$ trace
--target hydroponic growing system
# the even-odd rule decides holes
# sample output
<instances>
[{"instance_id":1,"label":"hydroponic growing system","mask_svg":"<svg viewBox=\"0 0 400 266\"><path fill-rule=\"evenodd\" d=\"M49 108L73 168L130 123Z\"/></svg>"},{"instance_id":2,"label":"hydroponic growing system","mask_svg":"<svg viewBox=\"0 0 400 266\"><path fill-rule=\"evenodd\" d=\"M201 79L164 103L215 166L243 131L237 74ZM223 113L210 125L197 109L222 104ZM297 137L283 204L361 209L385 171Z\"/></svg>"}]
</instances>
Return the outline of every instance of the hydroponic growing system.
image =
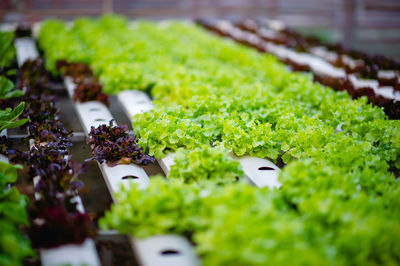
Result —
<instances>
[{"instance_id":1,"label":"hydroponic growing system","mask_svg":"<svg viewBox=\"0 0 400 266\"><path fill-rule=\"evenodd\" d=\"M44 265L107 265L114 263L109 254L96 247L98 240L126 235L133 258L126 265L362 265L398 265L400 260L400 188L398 179L400 166L400 65L387 58L344 49L339 45L326 45L313 38L307 38L285 27L282 23L248 20L237 23L218 20L176 21L128 21L123 17L108 15L97 19L81 18L69 23L56 20L43 21L31 37L30 29L19 27L14 32L1 32L0 123L1 136L0 149L0 265L26 265L30 257ZM88 161L96 161L113 202L102 218L94 222L86 211L79 191L91 189L80 180L86 169L85 163L73 160L71 149L79 135L65 127L60 116L68 111L57 108L57 95L65 89L84 132L87 149L92 153ZM19 173L34 189L34 197L29 201L19 193L15 185ZM117 108L131 119L132 130L126 125L116 123L110 108ZM155 176L147 165L157 166L159 170ZM17 142L22 137L27 138L25 145Z\"/></svg>"}]
</instances>

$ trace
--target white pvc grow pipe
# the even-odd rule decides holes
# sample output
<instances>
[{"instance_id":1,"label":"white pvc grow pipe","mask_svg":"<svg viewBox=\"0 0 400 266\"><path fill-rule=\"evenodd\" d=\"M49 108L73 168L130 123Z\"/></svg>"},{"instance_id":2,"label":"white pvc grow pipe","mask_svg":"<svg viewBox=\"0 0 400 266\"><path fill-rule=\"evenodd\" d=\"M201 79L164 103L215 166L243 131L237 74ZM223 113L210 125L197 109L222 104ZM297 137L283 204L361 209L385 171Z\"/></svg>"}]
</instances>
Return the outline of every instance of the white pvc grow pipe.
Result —
<instances>
[{"instance_id":1,"label":"white pvc grow pipe","mask_svg":"<svg viewBox=\"0 0 400 266\"><path fill-rule=\"evenodd\" d=\"M99 258L96 251L96 247L94 242L92 238L88 238L81 244L67 244L60 247L45 249L41 249L40 255L42 266L68 265L74 266L89 265L101 265Z\"/></svg>"},{"instance_id":2,"label":"white pvc grow pipe","mask_svg":"<svg viewBox=\"0 0 400 266\"><path fill-rule=\"evenodd\" d=\"M158 235L142 239L131 239L133 247L138 259L138 263L143 266L196 266L200 265L200 261L193 253L192 245L183 237L178 235Z\"/></svg>"},{"instance_id":3,"label":"white pvc grow pipe","mask_svg":"<svg viewBox=\"0 0 400 266\"><path fill-rule=\"evenodd\" d=\"M19 66L22 66L24 62L30 59L31 60L36 59L38 56L38 51L37 51L35 43L33 39L29 37L22 37L24 38L19 38L15 39L14 43L16 50L17 61Z\"/></svg>"}]
</instances>

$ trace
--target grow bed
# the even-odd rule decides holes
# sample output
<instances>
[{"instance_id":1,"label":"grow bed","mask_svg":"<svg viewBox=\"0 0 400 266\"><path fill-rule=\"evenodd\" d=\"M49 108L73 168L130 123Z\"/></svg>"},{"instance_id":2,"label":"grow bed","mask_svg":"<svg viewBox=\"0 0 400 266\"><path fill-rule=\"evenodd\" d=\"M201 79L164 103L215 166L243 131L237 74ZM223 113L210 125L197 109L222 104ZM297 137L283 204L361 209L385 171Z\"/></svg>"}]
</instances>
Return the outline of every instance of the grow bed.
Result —
<instances>
[{"instance_id":1,"label":"grow bed","mask_svg":"<svg viewBox=\"0 0 400 266\"><path fill-rule=\"evenodd\" d=\"M74 108L82 125L82 136L90 131L93 157L106 161L99 164L109 190L113 192L120 183L121 189L113 195L114 205L100 222L102 229L114 229L134 237L130 239L139 263L145 265L195 265L199 262L190 245L205 265L221 265L227 263L236 265L362 263L380 263L389 264L398 262L399 252L396 248L398 227L399 185L392 171L398 171L400 143L399 121L388 120L381 109L367 104L365 98L353 100L345 93L337 92L314 83L304 74L292 73L274 58L260 54L228 41L214 37L190 24L170 22L157 24L146 22L130 24L122 18L109 16L98 20L78 19L70 29L57 21L44 23L39 36L39 42L44 51L47 69L61 72L70 98L75 98ZM130 164L113 166L127 160L108 155L100 141L103 136L117 135L133 144L137 141L158 159L163 171ZM107 103L129 117L133 116L133 128L137 136L126 134L125 128L105 127L113 116L107 109ZM108 102L101 93L101 86L109 93L119 95ZM126 167L136 169L126 174L106 171ZM271 160L283 167L279 180L272 180L279 170ZM245 177L260 187L249 186L248 182L236 181L241 177ZM164 172L168 179L147 176ZM143 162L144 156L133 156L133 161ZM100 232L98 238L107 238L111 233ZM74 97L75 86L80 88L79 97ZM100 79L94 80L91 71ZM104 123L104 127L90 129ZM128 149L137 151L136 145ZM88 65L79 65L75 63L84 62ZM85 101L92 97L96 101ZM86 85L91 91L84 91Z\"/></svg>"}]
</instances>

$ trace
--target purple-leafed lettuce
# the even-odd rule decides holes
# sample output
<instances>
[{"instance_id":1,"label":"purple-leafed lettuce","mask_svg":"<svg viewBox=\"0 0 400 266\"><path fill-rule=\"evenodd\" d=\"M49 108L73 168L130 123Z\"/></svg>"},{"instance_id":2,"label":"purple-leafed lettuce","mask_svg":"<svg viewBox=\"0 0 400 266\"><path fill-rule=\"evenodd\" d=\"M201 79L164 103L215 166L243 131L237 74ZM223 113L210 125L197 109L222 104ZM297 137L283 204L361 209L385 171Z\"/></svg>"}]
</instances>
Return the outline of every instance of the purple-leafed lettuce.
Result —
<instances>
[{"instance_id":1,"label":"purple-leafed lettuce","mask_svg":"<svg viewBox=\"0 0 400 266\"><path fill-rule=\"evenodd\" d=\"M108 95L102 92L102 86L100 83L93 81L89 81L91 82L84 82L77 85L74 91L73 98L74 101L84 102L93 101L98 101L103 103L107 106L109 106L109 100Z\"/></svg>"},{"instance_id":2,"label":"purple-leafed lettuce","mask_svg":"<svg viewBox=\"0 0 400 266\"><path fill-rule=\"evenodd\" d=\"M113 120L111 120L109 125L103 124L96 128L92 127L88 138L87 143L92 146L92 158L100 162L101 163L105 161L110 165L114 165L119 163L126 164L133 162L137 164L141 164L145 165L155 161L154 157L152 157L144 153L143 148L138 146L136 136L129 136L127 132L127 125L117 126L113 126Z\"/></svg>"},{"instance_id":3,"label":"purple-leafed lettuce","mask_svg":"<svg viewBox=\"0 0 400 266\"><path fill-rule=\"evenodd\" d=\"M25 62L19 70L18 75L17 87L20 88L28 94L34 94L39 95L42 93L49 94L49 81L48 74L45 69L43 60L39 58L33 60L29 59Z\"/></svg>"},{"instance_id":4,"label":"purple-leafed lettuce","mask_svg":"<svg viewBox=\"0 0 400 266\"><path fill-rule=\"evenodd\" d=\"M0 136L0 154L7 155L15 154L16 150L12 148L12 142L5 136Z\"/></svg>"},{"instance_id":5,"label":"purple-leafed lettuce","mask_svg":"<svg viewBox=\"0 0 400 266\"><path fill-rule=\"evenodd\" d=\"M76 210L76 204L71 204L71 197L66 197L68 198L58 200L51 204L42 200L36 201L30 212L30 226L28 229L28 234L31 240L32 246L36 248L47 248L56 247L64 244L73 243L80 244L89 236L95 235L91 227L91 222L89 216Z\"/></svg>"},{"instance_id":6,"label":"purple-leafed lettuce","mask_svg":"<svg viewBox=\"0 0 400 266\"><path fill-rule=\"evenodd\" d=\"M86 79L91 78L93 77L93 73L89 66L87 64L81 63L71 63L65 60L58 60L56 63L56 69L62 73L62 75L72 77L76 83L80 83L82 82Z\"/></svg>"}]
</instances>

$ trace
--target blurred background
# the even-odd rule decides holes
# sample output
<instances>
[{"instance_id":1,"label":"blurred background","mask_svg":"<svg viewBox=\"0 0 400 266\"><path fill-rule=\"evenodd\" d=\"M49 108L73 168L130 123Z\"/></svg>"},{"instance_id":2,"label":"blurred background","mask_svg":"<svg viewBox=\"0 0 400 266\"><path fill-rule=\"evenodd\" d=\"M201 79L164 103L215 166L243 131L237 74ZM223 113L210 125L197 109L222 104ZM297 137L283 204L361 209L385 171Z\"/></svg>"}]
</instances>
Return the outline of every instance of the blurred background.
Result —
<instances>
[{"instance_id":1,"label":"blurred background","mask_svg":"<svg viewBox=\"0 0 400 266\"><path fill-rule=\"evenodd\" d=\"M24 22L34 22L49 18L57 18L69 20L79 16L98 16L105 13L113 12L127 16L133 19L138 18L156 19L205 17L212 18L223 18L235 20L247 18L256 18L277 19L282 21L287 25L307 34L316 35L325 41L334 42L342 42L346 47L358 49L366 52L384 54L400 62L400 0L0 0L0 19L3 23Z\"/></svg>"}]
</instances>

